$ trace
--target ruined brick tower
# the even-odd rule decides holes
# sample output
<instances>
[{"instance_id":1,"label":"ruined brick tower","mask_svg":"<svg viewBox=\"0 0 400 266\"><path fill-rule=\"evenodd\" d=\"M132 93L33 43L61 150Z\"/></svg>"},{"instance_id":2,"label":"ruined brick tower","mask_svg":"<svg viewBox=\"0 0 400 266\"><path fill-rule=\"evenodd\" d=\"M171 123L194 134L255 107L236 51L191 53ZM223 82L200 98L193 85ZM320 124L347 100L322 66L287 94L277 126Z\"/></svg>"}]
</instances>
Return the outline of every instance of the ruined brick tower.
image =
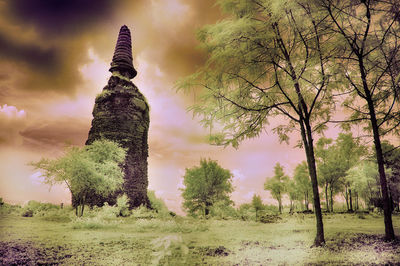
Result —
<instances>
[{"instance_id":1,"label":"ruined brick tower","mask_svg":"<svg viewBox=\"0 0 400 266\"><path fill-rule=\"evenodd\" d=\"M125 193L129 199L129 203L131 208L137 207L141 205L149 206L149 201L147 196L148 178L148 162L147 164L148 150L149 107L145 98L134 84L130 80L134 78L137 74L132 62L132 51L130 30L124 25L120 30L114 54L109 71L112 73L107 85L103 89L102 93L96 97L93 113L93 117L92 124L86 144L90 144L95 140L101 138L109 139L117 142L123 147L127 149L127 154L125 162L123 166L124 174L124 179L123 190L107 198L103 198L93 194L89 201L91 205L101 205L106 201L110 204L114 204L118 194Z\"/></svg>"}]
</instances>

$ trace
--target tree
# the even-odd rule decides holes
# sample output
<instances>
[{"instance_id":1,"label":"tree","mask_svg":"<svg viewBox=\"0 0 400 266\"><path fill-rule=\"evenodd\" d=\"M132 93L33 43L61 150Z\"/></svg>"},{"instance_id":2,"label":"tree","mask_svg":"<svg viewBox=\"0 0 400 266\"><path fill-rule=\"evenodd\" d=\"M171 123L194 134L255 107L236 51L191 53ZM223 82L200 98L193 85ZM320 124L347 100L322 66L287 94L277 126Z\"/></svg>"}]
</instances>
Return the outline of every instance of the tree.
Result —
<instances>
[{"instance_id":1,"label":"tree","mask_svg":"<svg viewBox=\"0 0 400 266\"><path fill-rule=\"evenodd\" d=\"M346 203L350 202L350 208L348 204L348 210L353 210L352 205L352 197L351 188L348 181L345 180L346 172L355 165L366 152L366 146L361 145L359 141L354 139L351 133L346 134L340 133L334 144L332 139L320 138L317 143L316 154L318 159L317 163L319 172L319 176L321 179L321 183L324 184L326 201L327 207L327 211L333 212L333 198L334 194L340 191L344 185L346 193L345 194ZM350 200L348 200L348 195L350 195Z\"/></svg>"},{"instance_id":2,"label":"tree","mask_svg":"<svg viewBox=\"0 0 400 266\"><path fill-rule=\"evenodd\" d=\"M337 172L330 169L332 165L333 157L332 152L333 148L328 145L332 144L332 139L328 138L321 137L317 142L315 151L317 159L317 168L318 172L319 182L324 188L325 193L326 211L330 211L329 205L328 189L333 184L337 177Z\"/></svg>"},{"instance_id":3,"label":"tree","mask_svg":"<svg viewBox=\"0 0 400 266\"><path fill-rule=\"evenodd\" d=\"M336 164L339 164L341 169L340 173L340 177L345 187L345 195L346 203L348 203L348 210L353 212L352 203L352 187L346 178L346 172L360 162L361 158L367 154L367 148L358 141L354 139L351 133L346 134L340 133L337 139L335 145L337 152L337 160ZM358 194L354 196L358 198Z\"/></svg>"},{"instance_id":4,"label":"tree","mask_svg":"<svg viewBox=\"0 0 400 266\"><path fill-rule=\"evenodd\" d=\"M373 199L380 195L377 180L377 176L379 175L376 163L368 161L364 161L359 164L354 166L347 171L346 180L348 181L349 185L356 194L357 195L356 200L356 207L358 204L358 196L362 199L367 207L369 207Z\"/></svg>"},{"instance_id":5,"label":"tree","mask_svg":"<svg viewBox=\"0 0 400 266\"><path fill-rule=\"evenodd\" d=\"M205 65L194 74L180 81L177 86L181 89L191 90L200 88L198 100L192 107L194 114L202 116L203 125L211 128L215 125L222 129L210 137L213 144L238 146L244 139L257 137L268 123L270 117L278 117L282 123L272 130L279 135L281 141L289 142L288 133L298 129L301 136L300 146L305 150L312 187L315 210L317 233L314 244L318 246L325 244L313 144L313 135L324 130L334 108L330 86L331 73L327 72L331 50L335 49L325 31L324 17L314 16L311 12L311 8L307 0L293 1L269 0L222 0L217 3L229 14L228 18L214 25L207 26L198 32L198 37L209 56Z\"/></svg>"},{"instance_id":6,"label":"tree","mask_svg":"<svg viewBox=\"0 0 400 266\"><path fill-rule=\"evenodd\" d=\"M229 170L225 169L218 165L217 161L201 159L200 162L200 166L196 166L192 168L187 168L184 177L183 183L185 187L182 191L183 191L182 195L184 199L183 206L190 214L195 214L199 212L205 216L209 215L211 207L216 203L221 201L228 205L233 204L228 195L234 190L231 181L233 176Z\"/></svg>"},{"instance_id":7,"label":"tree","mask_svg":"<svg viewBox=\"0 0 400 266\"><path fill-rule=\"evenodd\" d=\"M126 151L116 143L105 139L93 141L93 143L82 148L78 147L68 147L62 156L56 159L48 159L44 158L35 163L31 163L32 166L43 171L42 174L45 178L44 183L51 185L65 183L71 192L71 196L78 200L78 204L76 207L76 216L83 216L85 204L91 190L101 195L107 195L120 188L123 182L123 173L119 165L125 160Z\"/></svg>"},{"instance_id":8,"label":"tree","mask_svg":"<svg viewBox=\"0 0 400 266\"><path fill-rule=\"evenodd\" d=\"M316 0L317 4L322 11L322 15L330 19L330 27L335 34L334 39L339 51L334 61L340 65L343 87L347 89L344 94L348 96L342 105L353 113L347 121L366 125L365 130L372 133L376 152L383 202L385 233L385 239L390 240L395 239L390 208L390 203L381 142L381 136L393 132L398 132L400 123L399 90L399 81L398 76L400 72L400 41L398 33L400 29L400 15L398 1L392 0L362 0L358 1L348 0Z\"/></svg>"},{"instance_id":9,"label":"tree","mask_svg":"<svg viewBox=\"0 0 400 266\"><path fill-rule=\"evenodd\" d=\"M290 204L290 208L289 213L293 213L295 206L295 202L299 200L300 198L300 193L296 183L294 179L290 179L288 178L285 185L286 189L286 192L289 197Z\"/></svg>"},{"instance_id":10,"label":"tree","mask_svg":"<svg viewBox=\"0 0 400 266\"><path fill-rule=\"evenodd\" d=\"M255 209L256 215L256 222L258 219L258 212L264 208L264 206L262 202L261 197L259 195L255 195L254 193L252 200L252 204L251 202L253 208Z\"/></svg>"},{"instance_id":11,"label":"tree","mask_svg":"<svg viewBox=\"0 0 400 266\"><path fill-rule=\"evenodd\" d=\"M289 178L285 174L283 170L283 167L278 163L277 163L274 168L274 176L270 178L267 178L266 182L264 184L264 189L270 191L273 198L277 200L279 208L279 212L282 213L282 197L283 195L286 191L286 182L287 184Z\"/></svg>"},{"instance_id":12,"label":"tree","mask_svg":"<svg viewBox=\"0 0 400 266\"><path fill-rule=\"evenodd\" d=\"M391 199L392 199L396 206L397 211L400 211L400 149L385 141L386 142L382 142L382 147L384 159L385 166L392 172L388 180L389 195Z\"/></svg>"},{"instance_id":13,"label":"tree","mask_svg":"<svg viewBox=\"0 0 400 266\"><path fill-rule=\"evenodd\" d=\"M304 160L303 162L297 165L294 171L294 178L296 185L296 187L301 194L304 195L304 206L306 211L310 210L309 209L309 196L310 196L312 192L312 188L308 170L307 165L307 164Z\"/></svg>"}]
</instances>

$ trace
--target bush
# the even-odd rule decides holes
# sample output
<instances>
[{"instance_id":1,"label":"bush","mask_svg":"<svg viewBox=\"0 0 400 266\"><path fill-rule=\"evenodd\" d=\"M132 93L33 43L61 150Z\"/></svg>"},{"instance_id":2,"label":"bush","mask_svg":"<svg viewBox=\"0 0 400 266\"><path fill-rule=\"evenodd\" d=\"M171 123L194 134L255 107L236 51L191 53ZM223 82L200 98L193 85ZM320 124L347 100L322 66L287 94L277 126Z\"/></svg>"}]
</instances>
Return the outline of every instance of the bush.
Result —
<instances>
[{"instance_id":1,"label":"bush","mask_svg":"<svg viewBox=\"0 0 400 266\"><path fill-rule=\"evenodd\" d=\"M131 214L130 210L129 209L128 198L126 194L121 195L123 196L118 197L117 202L118 212L119 210L118 216L127 217Z\"/></svg>"},{"instance_id":2,"label":"bush","mask_svg":"<svg viewBox=\"0 0 400 266\"><path fill-rule=\"evenodd\" d=\"M90 213L92 214L88 216L91 218L98 218L99 220L106 221L111 221L116 220L119 215L120 211L120 209L116 206L110 206L107 202L101 207L97 207L93 208L93 213Z\"/></svg>"},{"instance_id":3,"label":"bush","mask_svg":"<svg viewBox=\"0 0 400 266\"><path fill-rule=\"evenodd\" d=\"M3 198L0 198L0 207L4 205L4 203Z\"/></svg>"},{"instance_id":4,"label":"bush","mask_svg":"<svg viewBox=\"0 0 400 266\"><path fill-rule=\"evenodd\" d=\"M260 212L259 217L259 221L263 223L275 223L282 219L276 214L272 214L264 212Z\"/></svg>"},{"instance_id":5,"label":"bush","mask_svg":"<svg viewBox=\"0 0 400 266\"><path fill-rule=\"evenodd\" d=\"M29 209L28 209L24 211L23 210L22 216L25 217L33 217L33 211Z\"/></svg>"},{"instance_id":6,"label":"bush","mask_svg":"<svg viewBox=\"0 0 400 266\"><path fill-rule=\"evenodd\" d=\"M156 197L155 192L150 190L147 193L151 206L151 207L158 215L158 217L163 218L168 218L171 216L170 212L167 207L165 203L162 199Z\"/></svg>"},{"instance_id":7,"label":"bush","mask_svg":"<svg viewBox=\"0 0 400 266\"><path fill-rule=\"evenodd\" d=\"M24 209L32 210L33 211L33 215L38 216L43 216L48 212L51 210L57 210L61 208L57 205L50 203L42 203L37 201L31 200L24 206Z\"/></svg>"},{"instance_id":8,"label":"bush","mask_svg":"<svg viewBox=\"0 0 400 266\"><path fill-rule=\"evenodd\" d=\"M80 218L75 218L72 222L72 229L97 229L116 228L120 223L120 221L116 220L108 221L101 219L103 218L95 217L78 217Z\"/></svg>"},{"instance_id":9,"label":"bush","mask_svg":"<svg viewBox=\"0 0 400 266\"><path fill-rule=\"evenodd\" d=\"M214 218L227 220L230 219L234 219L238 217L238 215L236 211L233 207L229 205L224 202L218 202L211 208L210 212L210 216L214 217Z\"/></svg>"},{"instance_id":10,"label":"bush","mask_svg":"<svg viewBox=\"0 0 400 266\"><path fill-rule=\"evenodd\" d=\"M251 204L246 203L241 205L240 205L237 211L237 215L241 220L246 221L253 219L255 219L255 213L254 209Z\"/></svg>"},{"instance_id":11,"label":"bush","mask_svg":"<svg viewBox=\"0 0 400 266\"><path fill-rule=\"evenodd\" d=\"M0 214L9 214L22 215L21 209L22 210L21 206L17 205L12 205L5 203L1 206L0 207Z\"/></svg>"},{"instance_id":12,"label":"bush","mask_svg":"<svg viewBox=\"0 0 400 266\"><path fill-rule=\"evenodd\" d=\"M62 222L67 223L65 222L70 222L75 215L73 211L73 210L72 206L71 208L66 208L55 210L51 210L46 212L42 214L42 220L54 222Z\"/></svg>"},{"instance_id":13,"label":"bush","mask_svg":"<svg viewBox=\"0 0 400 266\"><path fill-rule=\"evenodd\" d=\"M149 209L142 205L141 206L137 208L132 210L131 218L132 217L138 219L152 219L157 217L158 215L156 211L154 210Z\"/></svg>"}]
</instances>

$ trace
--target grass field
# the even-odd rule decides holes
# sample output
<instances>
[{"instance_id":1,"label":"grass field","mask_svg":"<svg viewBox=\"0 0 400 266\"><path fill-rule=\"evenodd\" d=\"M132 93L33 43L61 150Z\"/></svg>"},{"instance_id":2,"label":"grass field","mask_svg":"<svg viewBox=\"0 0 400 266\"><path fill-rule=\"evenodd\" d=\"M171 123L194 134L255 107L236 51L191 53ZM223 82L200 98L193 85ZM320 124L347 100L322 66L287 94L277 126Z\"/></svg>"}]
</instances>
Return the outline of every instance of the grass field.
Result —
<instances>
[{"instance_id":1,"label":"grass field","mask_svg":"<svg viewBox=\"0 0 400 266\"><path fill-rule=\"evenodd\" d=\"M166 219L117 218L110 220L100 220L96 218L72 219L58 219L42 217L23 217L19 215L2 213L0 217L0 265L23 264L34 265L38 264L91 265L196 265L204 264L213 265L324 265L328 264L339 265L400 264L400 242L383 242L383 218L372 213L362 216L355 214L337 214L324 216L325 233L327 242L324 248L310 248L314 235L314 216L302 214L284 215L279 222L266 224L249 221L227 220L196 220L189 218L177 217ZM393 216L396 235L400 235L400 216Z\"/></svg>"}]
</instances>

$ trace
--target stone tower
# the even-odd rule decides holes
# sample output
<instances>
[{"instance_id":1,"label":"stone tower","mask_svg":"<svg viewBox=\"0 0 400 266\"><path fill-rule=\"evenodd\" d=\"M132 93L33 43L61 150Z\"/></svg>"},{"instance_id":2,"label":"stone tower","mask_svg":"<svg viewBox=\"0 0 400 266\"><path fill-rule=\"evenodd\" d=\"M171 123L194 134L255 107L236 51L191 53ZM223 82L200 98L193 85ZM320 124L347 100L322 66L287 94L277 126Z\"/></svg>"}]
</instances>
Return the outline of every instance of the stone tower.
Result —
<instances>
[{"instance_id":1,"label":"stone tower","mask_svg":"<svg viewBox=\"0 0 400 266\"><path fill-rule=\"evenodd\" d=\"M127 149L127 154L125 162L123 166L124 174L124 178L123 191L119 191L115 195L111 195L107 198L100 197L94 193L90 200L90 205L101 205L106 201L110 204L115 203L117 195L123 193L127 194L131 208L137 207L141 205L149 206L149 201L147 196L148 178L147 162L148 152L149 107L145 98L134 84L130 80L136 76L137 72L133 66L132 59L131 35L128 27L124 25L120 30L114 54L109 71L112 73L107 85L103 89L102 93L96 97L93 113L93 119L86 144L91 144L95 139L104 138L112 140L118 143L123 147Z\"/></svg>"}]
</instances>

